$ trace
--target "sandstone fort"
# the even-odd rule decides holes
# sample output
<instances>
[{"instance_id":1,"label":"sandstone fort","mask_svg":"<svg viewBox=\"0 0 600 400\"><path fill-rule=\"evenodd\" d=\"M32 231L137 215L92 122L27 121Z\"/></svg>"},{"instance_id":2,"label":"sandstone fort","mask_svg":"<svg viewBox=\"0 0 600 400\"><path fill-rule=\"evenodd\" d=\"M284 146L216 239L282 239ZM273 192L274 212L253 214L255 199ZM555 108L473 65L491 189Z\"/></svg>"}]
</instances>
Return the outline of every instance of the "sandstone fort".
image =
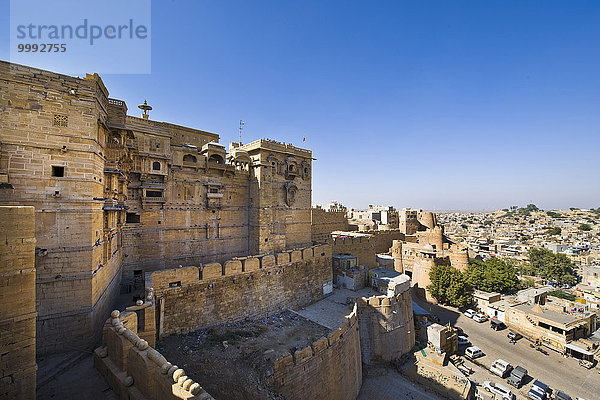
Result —
<instances>
[{"instance_id":1,"label":"sandstone fort","mask_svg":"<svg viewBox=\"0 0 600 400\"><path fill-rule=\"evenodd\" d=\"M311 188L314 161L311 151L267 138L243 143L220 144L218 134L151 119L151 107L144 102L141 117L133 116L124 101L109 97L109 90L97 74L78 78L0 61L0 355L0 398L33 399L36 386L36 357L78 349L94 352L94 366L120 399L209 399L220 395L205 389L212 384L177 366L186 360L168 359L156 349L159 343L175 336L227 324L240 324L281 314L282 330L309 332L293 344L260 348L264 357L255 369L270 392L287 399L355 399L361 387L363 365L388 365L411 351L419 334L413 315L412 294L426 298L431 267L441 263L463 269L468 265L467 251L449 241L433 213L409 209L372 211L387 214L381 228L357 232L350 225L345 208L312 207ZM459 394L469 393L468 379L454 379L452 391ZM436 369L425 360L415 367ZM442 335L455 335L450 327Z\"/></svg>"}]
</instances>

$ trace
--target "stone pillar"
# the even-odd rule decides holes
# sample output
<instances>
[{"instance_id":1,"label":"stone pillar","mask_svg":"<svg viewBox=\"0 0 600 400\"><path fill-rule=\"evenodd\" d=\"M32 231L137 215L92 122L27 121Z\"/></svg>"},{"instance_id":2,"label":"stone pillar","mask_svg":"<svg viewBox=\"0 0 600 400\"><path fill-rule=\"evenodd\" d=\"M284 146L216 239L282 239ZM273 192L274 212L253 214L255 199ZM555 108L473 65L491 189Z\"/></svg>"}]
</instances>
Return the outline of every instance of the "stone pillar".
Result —
<instances>
[{"instance_id":1,"label":"stone pillar","mask_svg":"<svg viewBox=\"0 0 600 400\"><path fill-rule=\"evenodd\" d=\"M398 272L403 273L404 272L402 260L402 241L400 240L393 240L391 249L391 254L394 259L394 270Z\"/></svg>"}]
</instances>

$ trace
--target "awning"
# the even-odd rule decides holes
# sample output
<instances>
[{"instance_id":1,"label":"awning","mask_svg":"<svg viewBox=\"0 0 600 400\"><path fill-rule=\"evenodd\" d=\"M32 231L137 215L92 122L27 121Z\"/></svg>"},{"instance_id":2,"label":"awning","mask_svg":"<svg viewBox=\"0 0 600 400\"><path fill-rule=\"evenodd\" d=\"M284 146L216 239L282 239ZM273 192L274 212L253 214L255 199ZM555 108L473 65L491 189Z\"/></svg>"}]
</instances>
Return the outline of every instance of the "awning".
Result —
<instances>
[{"instance_id":1,"label":"awning","mask_svg":"<svg viewBox=\"0 0 600 400\"><path fill-rule=\"evenodd\" d=\"M569 343L565 345L565 348L575 351L584 355L591 356L593 356L593 353L589 352L589 351L582 348L573 344Z\"/></svg>"}]
</instances>

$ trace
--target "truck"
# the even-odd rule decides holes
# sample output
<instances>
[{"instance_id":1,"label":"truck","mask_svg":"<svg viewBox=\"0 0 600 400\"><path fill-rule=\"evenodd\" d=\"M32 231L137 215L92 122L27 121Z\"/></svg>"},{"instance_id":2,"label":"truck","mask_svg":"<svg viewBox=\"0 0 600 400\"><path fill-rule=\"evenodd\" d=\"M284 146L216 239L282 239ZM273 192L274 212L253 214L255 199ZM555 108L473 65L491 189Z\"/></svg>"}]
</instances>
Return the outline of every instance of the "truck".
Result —
<instances>
[{"instance_id":1,"label":"truck","mask_svg":"<svg viewBox=\"0 0 600 400\"><path fill-rule=\"evenodd\" d=\"M511 372L510 375L507 380L507 383L517 388L518 389L522 386L528 374L528 371L524 368L520 366L516 366Z\"/></svg>"}]
</instances>

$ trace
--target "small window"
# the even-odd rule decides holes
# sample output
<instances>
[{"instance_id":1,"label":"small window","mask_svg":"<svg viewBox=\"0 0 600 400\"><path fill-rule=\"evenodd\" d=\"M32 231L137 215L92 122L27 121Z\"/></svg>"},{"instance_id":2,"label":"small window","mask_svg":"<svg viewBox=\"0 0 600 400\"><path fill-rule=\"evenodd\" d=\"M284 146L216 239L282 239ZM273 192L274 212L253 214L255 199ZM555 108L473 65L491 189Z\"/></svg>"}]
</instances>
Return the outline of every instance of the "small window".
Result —
<instances>
[{"instance_id":1,"label":"small window","mask_svg":"<svg viewBox=\"0 0 600 400\"><path fill-rule=\"evenodd\" d=\"M64 115L59 115L55 114L53 118L53 125L56 126L63 127L67 127L68 125L68 116Z\"/></svg>"},{"instance_id":2,"label":"small window","mask_svg":"<svg viewBox=\"0 0 600 400\"><path fill-rule=\"evenodd\" d=\"M151 190L147 190L146 193L146 197L148 197L157 198L162 197L162 191Z\"/></svg>"},{"instance_id":3,"label":"small window","mask_svg":"<svg viewBox=\"0 0 600 400\"><path fill-rule=\"evenodd\" d=\"M159 171L161 170L161 166L160 162L154 161L156 162L153 162L152 166L153 170Z\"/></svg>"},{"instance_id":4,"label":"small window","mask_svg":"<svg viewBox=\"0 0 600 400\"><path fill-rule=\"evenodd\" d=\"M174 282L170 282L169 285L170 288L177 287L181 287L181 281L176 281Z\"/></svg>"},{"instance_id":5,"label":"small window","mask_svg":"<svg viewBox=\"0 0 600 400\"><path fill-rule=\"evenodd\" d=\"M308 168L304 168L304 174L307 175L308 175Z\"/></svg>"},{"instance_id":6,"label":"small window","mask_svg":"<svg viewBox=\"0 0 600 400\"><path fill-rule=\"evenodd\" d=\"M219 193L219 189L217 188L210 188L209 191L209 193Z\"/></svg>"},{"instance_id":7,"label":"small window","mask_svg":"<svg viewBox=\"0 0 600 400\"><path fill-rule=\"evenodd\" d=\"M65 170L64 166L52 166L52 173L51 173L53 177L64 177L64 170Z\"/></svg>"},{"instance_id":8,"label":"small window","mask_svg":"<svg viewBox=\"0 0 600 400\"><path fill-rule=\"evenodd\" d=\"M289 166L289 170L290 172L294 171L294 166L292 165Z\"/></svg>"},{"instance_id":9,"label":"small window","mask_svg":"<svg viewBox=\"0 0 600 400\"><path fill-rule=\"evenodd\" d=\"M140 215L135 213L129 213L129 211L126 215L126 223L140 223Z\"/></svg>"}]
</instances>

